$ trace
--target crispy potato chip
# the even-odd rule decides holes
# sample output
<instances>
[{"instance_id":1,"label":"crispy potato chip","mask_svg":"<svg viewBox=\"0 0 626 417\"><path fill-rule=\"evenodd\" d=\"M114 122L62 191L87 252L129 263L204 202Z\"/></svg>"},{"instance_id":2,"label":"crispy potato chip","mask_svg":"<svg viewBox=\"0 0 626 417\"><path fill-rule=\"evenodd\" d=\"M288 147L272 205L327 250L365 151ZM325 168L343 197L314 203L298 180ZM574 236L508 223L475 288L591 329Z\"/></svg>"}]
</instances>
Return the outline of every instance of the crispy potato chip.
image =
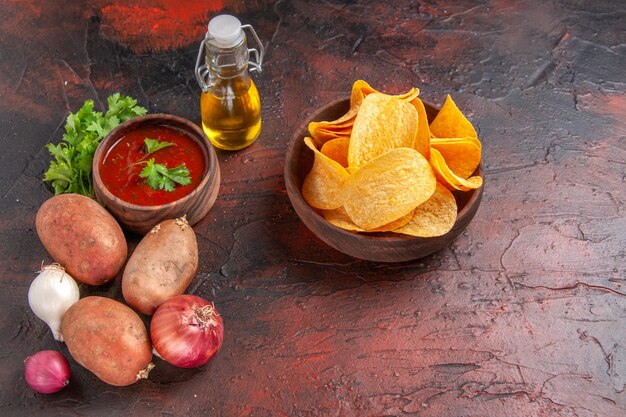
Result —
<instances>
[{"instance_id":1,"label":"crispy potato chip","mask_svg":"<svg viewBox=\"0 0 626 417\"><path fill-rule=\"evenodd\" d=\"M389 151L372 160L347 178L344 187L345 197L343 205L351 220L358 226L366 230L374 229L389 223L407 214L430 197L436 188L436 180L432 169L427 160L416 150L406 147L401 147Z\"/></svg>"},{"instance_id":2,"label":"crispy potato chip","mask_svg":"<svg viewBox=\"0 0 626 417\"><path fill-rule=\"evenodd\" d=\"M349 167L346 167L347 172L351 175L358 171L360 169L357 167L353 167L347 166Z\"/></svg>"},{"instance_id":3,"label":"crispy potato chip","mask_svg":"<svg viewBox=\"0 0 626 417\"><path fill-rule=\"evenodd\" d=\"M343 207L338 208L333 210L323 210L323 215L326 221L333 225L345 230L359 232L364 232L364 230L355 224L350 218Z\"/></svg>"},{"instance_id":4,"label":"crispy potato chip","mask_svg":"<svg viewBox=\"0 0 626 417\"><path fill-rule=\"evenodd\" d=\"M430 133L427 115L423 102L417 96L409 102L416 108L418 116L418 128L413 148L419 152L428 160L430 157Z\"/></svg>"},{"instance_id":5,"label":"crispy potato chip","mask_svg":"<svg viewBox=\"0 0 626 417\"><path fill-rule=\"evenodd\" d=\"M358 107L356 108L352 108L340 118L333 121L327 121L313 122L309 123L308 128L310 134L315 144L320 149L324 143L335 138L345 136L350 136L355 119L358 111Z\"/></svg>"},{"instance_id":6,"label":"crispy potato chip","mask_svg":"<svg viewBox=\"0 0 626 417\"><path fill-rule=\"evenodd\" d=\"M449 188L464 191L479 188L482 184L482 178L479 176L475 176L465 179L454 174L447 165L445 160L439 151L435 148L431 148L431 154L430 163L438 180L444 185Z\"/></svg>"},{"instance_id":7,"label":"crispy potato chip","mask_svg":"<svg viewBox=\"0 0 626 417\"><path fill-rule=\"evenodd\" d=\"M455 143L460 140L466 141L470 142L474 144L482 150L482 145L478 138L469 137L461 138L437 138L431 137L431 140L436 140L437 143Z\"/></svg>"},{"instance_id":8,"label":"crispy potato chip","mask_svg":"<svg viewBox=\"0 0 626 417\"><path fill-rule=\"evenodd\" d=\"M314 131L320 129L331 131L350 131L354 123L356 116L356 112L353 117L349 120L338 123L326 122L311 122L309 125L309 130Z\"/></svg>"},{"instance_id":9,"label":"crispy potato chip","mask_svg":"<svg viewBox=\"0 0 626 417\"><path fill-rule=\"evenodd\" d=\"M348 167L348 161L347 157L350 138L349 136L343 136L330 140L323 145L321 149L321 153L340 164L344 167Z\"/></svg>"},{"instance_id":10,"label":"crispy potato chip","mask_svg":"<svg viewBox=\"0 0 626 417\"><path fill-rule=\"evenodd\" d=\"M412 148L415 140L418 125L417 120L417 109L407 102L381 93L373 93L366 96L361 105L353 126L348 153L349 166L360 167L380 155L392 149L403 147Z\"/></svg>"},{"instance_id":11,"label":"crispy potato chip","mask_svg":"<svg viewBox=\"0 0 626 417\"><path fill-rule=\"evenodd\" d=\"M307 146L314 151L315 157L312 168L304 180L302 188L302 195L306 202L313 207L327 210L331 210L341 206L346 195L344 191L344 185L346 180L349 176L348 172L338 163L324 155L315 147L311 138L308 137L304 139Z\"/></svg>"},{"instance_id":12,"label":"crispy potato chip","mask_svg":"<svg viewBox=\"0 0 626 417\"><path fill-rule=\"evenodd\" d=\"M352 107L348 112L338 119L331 121L310 122L308 126L309 133L313 135L315 130L319 129L323 129L332 130L350 128L353 124L356 117L358 111L358 107Z\"/></svg>"},{"instance_id":13,"label":"crispy potato chip","mask_svg":"<svg viewBox=\"0 0 626 417\"><path fill-rule=\"evenodd\" d=\"M323 133L328 135L343 136L347 136L347 137L351 136L352 126L351 124L350 126L342 127L320 128L316 129L316 132L323 132Z\"/></svg>"},{"instance_id":14,"label":"crispy potato chip","mask_svg":"<svg viewBox=\"0 0 626 417\"><path fill-rule=\"evenodd\" d=\"M324 129L317 129L314 134L312 138L316 148L320 149L326 142L342 137L350 138L350 132L331 131Z\"/></svg>"},{"instance_id":15,"label":"crispy potato chip","mask_svg":"<svg viewBox=\"0 0 626 417\"><path fill-rule=\"evenodd\" d=\"M351 93L350 104L351 108L358 108L362 102L365 97L370 94L375 93L383 94L371 87L368 83L363 80L358 80L354 82ZM418 96L420 92L418 88L412 88L405 93L397 95L389 95L396 98L401 99L408 101L412 100Z\"/></svg>"},{"instance_id":16,"label":"crispy potato chip","mask_svg":"<svg viewBox=\"0 0 626 417\"><path fill-rule=\"evenodd\" d=\"M341 207L334 210L323 210L323 216L328 222L342 229L357 232L367 232L358 226L352 221L343 207ZM375 229L369 230L369 232L380 232L393 231L409 223L409 221L413 218L414 210L405 215L387 224Z\"/></svg>"},{"instance_id":17,"label":"crispy potato chip","mask_svg":"<svg viewBox=\"0 0 626 417\"><path fill-rule=\"evenodd\" d=\"M354 119L351 119L350 124L332 125L331 126L319 125L315 126L309 125L309 132L311 137L317 136L321 132L327 135L343 135L350 136L352 129Z\"/></svg>"},{"instance_id":18,"label":"crispy potato chip","mask_svg":"<svg viewBox=\"0 0 626 417\"><path fill-rule=\"evenodd\" d=\"M476 130L457 107L450 96L448 95L441 109L438 114L430 125L430 131L434 137L441 138L457 138L472 137L477 138Z\"/></svg>"},{"instance_id":19,"label":"crispy potato chip","mask_svg":"<svg viewBox=\"0 0 626 417\"><path fill-rule=\"evenodd\" d=\"M429 237L442 236L452 229L456 221L457 215L457 208L456 201L452 193L444 186L437 182L435 191L431 197L425 202L417 207L412 218L406 225L392 231L418 237Z\"/></svg>"},{"instance_id":20,"label":"crispy potato chip","mask_svg":"<svg viewBox=\"0 0 626 417\"><path fill-rule=\"evenodd\" d=\"M389 95L392 97L409 102L411 102L411 101L419 96L419 89L417 88L411 88L410 90L405 93L396 95Z\"/></svg>"},{"instance_id":21,"label":"crispy potato chip","mask_svg":"<svg viewBox=\"0 0 626 417\"><path fill-rule=\"evenodd\" d=\"M351 94L350 103L350 107L352 108L359 107L366 95L377 92L376 90L371 87L368 83L363 80L358 80L353 83Z\"/></svg>"},{"instance_id":22,"label":"crispy potato chip","mask_svg":"<svg viewBox=\"0 0 626 417\"><path fill-rule=\"evenodd\" d=\"M447 165L454 174L464 179L469 178L474 172L480 163L481 157L481 146L476 144L476 139L468 137L469 138L441 139L433 138L431 141L431 146L439 151L443 157Z\"/></svg>"},{"instance_id":23,"label":"crispy potato chip","mask_svg":"<svg viewBox=\"0 0 626 417\"><path fill-rule=\"evenodd\" d=\"M405 215L382 226L369 230L369 232L382 232L393 231L407 224L412 219L414 214L414 210L412 210Z\"/></svg>"}]
</instances>

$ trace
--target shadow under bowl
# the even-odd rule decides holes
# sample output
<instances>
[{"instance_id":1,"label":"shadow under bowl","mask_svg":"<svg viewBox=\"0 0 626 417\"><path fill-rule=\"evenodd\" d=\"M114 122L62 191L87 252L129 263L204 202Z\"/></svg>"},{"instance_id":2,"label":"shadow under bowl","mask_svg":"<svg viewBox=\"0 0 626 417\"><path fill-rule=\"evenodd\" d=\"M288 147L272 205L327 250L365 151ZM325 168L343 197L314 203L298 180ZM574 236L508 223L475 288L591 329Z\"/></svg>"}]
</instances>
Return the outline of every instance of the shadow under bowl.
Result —
<instances>
[{"instance_id":1,"label":"shadow under bowl","mask_svg":"<svg viewBox=\"0 0 626 417\"><path fill-rule=\"evenodd\" d=\"M163 220L181 217L185 214L190 225L195 224L205 216L211 208L216 200L220 184L220 169L215 151L202 130L195 124L181 117L165 114L150 114L130 119L116 127L101 141L94 155L93 166L93 177L94 191L97 199L118 221L127 230L142 234L146 233ZM134 204L115 196L103 183L101 173L101 162L113 145L125 135L136 129L156 126L163 126L175 129L193 139L201 148L206 168L198 185L191 192L172 202L164 204L147 206Z\"/></svg>"},{"instance_id":2,"label":"shadow under bowl","mask_svg":"<svg viewBox=\"0 0 626 417\"><path fill-rule=\"evenodd\" d=\"M321 214L304 200L301 192L304 179L311 169L314 159L314 153L304 143L304 137L309 136L308 123L315 121L327 121L336 120L349 110L349 99L339 99L328 104L317 111L301 124L291 139L285 159L284 176L287 192L294 209L305 225L321 240L338 251L360 259L381 262L400 262L418 259L431 254L445 247L451 242L466 228L473 218L481 202L484 185L477 189L465 192L453 191L457 203L458 213L456 221L452 229L444 235L436 237L415 237L388 232L382 233L357 233L344 230L327 222ZM424 103L430 124L438 113L438 109L428 103ZM473 174L483 177L482 161Z\"/></svg>"}]
</instances>

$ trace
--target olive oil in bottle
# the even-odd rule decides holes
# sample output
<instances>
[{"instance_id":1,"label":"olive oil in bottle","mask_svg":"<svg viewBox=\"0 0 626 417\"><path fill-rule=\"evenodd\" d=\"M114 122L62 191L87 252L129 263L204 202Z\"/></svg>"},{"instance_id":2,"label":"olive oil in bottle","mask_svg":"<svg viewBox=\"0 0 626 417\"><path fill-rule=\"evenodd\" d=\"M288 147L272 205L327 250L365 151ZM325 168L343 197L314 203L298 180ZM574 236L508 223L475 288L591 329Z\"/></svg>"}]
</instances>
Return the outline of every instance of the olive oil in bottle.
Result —
<instances>
[{"instance_id":1,"label":"olive oil in bottle","mask_svg":"<svg viewBox=\"0 0 626 417\"><path fill-rule=\"evenodd\" d=\"M255 84L248 72L248 67L260 72L263 54L263 47L253 29L248 25L242 26L238 19L229 15L220 15L210 21L207 34L201 45L196 65L196 77L203 91L200 98L202 128L213 145L218 148L226 150L239 150L252 144L259 136L261 129L260 97ZM260 52L254 49L248 49L244 28L249 28L259 46ZM248 61L250 52L256 56L257 62ZM200 65L203 52L205 53L205 65Z\"/></svg>"},{"instance_id":2,"label":"olive oil in bottle","mask_svg":"<svg viewBox=\"0 0 626 417\"><path fill-rule=\"evenodd\" d=\"M253 81L248 75L247 79L241 78L218 80L217 85L222 84L214 92L202 93L200 104L203 130L213 145L219 148L229 150L237 150L247 147L256 140L260 133L261 128L260 101L259 93Z\"/></svg>"}]
</instances>

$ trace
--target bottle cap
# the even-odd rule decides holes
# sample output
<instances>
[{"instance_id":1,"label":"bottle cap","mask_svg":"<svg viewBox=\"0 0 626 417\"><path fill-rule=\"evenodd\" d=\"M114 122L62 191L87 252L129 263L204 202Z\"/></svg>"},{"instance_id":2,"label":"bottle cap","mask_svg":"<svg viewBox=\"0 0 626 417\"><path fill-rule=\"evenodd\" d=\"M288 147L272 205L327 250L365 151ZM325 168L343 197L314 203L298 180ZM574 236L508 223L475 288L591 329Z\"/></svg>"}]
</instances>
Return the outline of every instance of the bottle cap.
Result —
<instances>
[{"instance_id":1,"label":"bottle cap","mask_svg":"<svg viewBox=\"0 0 626 417\"><path fill-rule=\"evenodd\" d=\"M243 34L241 22L235 17L231 15L220 15L212 18L208 25L208 33L211 43L218 47L225 48L233 47L239 44L243 38Z\"/></svg>"}]
</instances>

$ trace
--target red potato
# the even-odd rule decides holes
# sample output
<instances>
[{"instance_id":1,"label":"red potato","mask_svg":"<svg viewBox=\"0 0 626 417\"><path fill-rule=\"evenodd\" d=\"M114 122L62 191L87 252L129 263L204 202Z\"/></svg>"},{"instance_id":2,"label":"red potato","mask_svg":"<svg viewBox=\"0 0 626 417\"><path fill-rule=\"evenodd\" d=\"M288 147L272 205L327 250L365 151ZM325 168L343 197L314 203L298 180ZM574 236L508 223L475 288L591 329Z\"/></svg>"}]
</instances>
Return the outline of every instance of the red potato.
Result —
<instances>
[{"instance_id":1,"label":"red potato","mask_svg":"<svg viewBox=\"0 0 626 417\"><path fill-rule=\"evenodd\" d=\"M80 282L92 285L100 285L106 283L117 275L124 265L127 255L127 244L121 228L114 218L101 206L96 202L88 197L76 194L61 194L46 201L39 209L36 218L36 229L39 237L45 248L55 261L63 266L70 275Z\"/></svg>"},{"instance_id":2,"label":"red potato","mask_svg":"<svg viewBox=\"0 0 626 417\"><path fill-rule=\"evenodd\" d=\"M141 241L129 259L124 271L122 281L122 292L126 302L140 312L145 314L152 315L158 306L170 298L184 293L196 274L198 266L198 248L195 234L192 228L184 218L166 220L155 226Z\"/></svg>"},{"instance_id":3,"label":"red potato","mask_svg":"<svg viewBox=\"0 0 626 417\"><path fill-rule=\"evenodd\" d=\"M80 364L92 372L103 381L111 385L120 386L131 385L140 379L147 378L148 372L155 366L151 363L152 355L151 342L144 324L138 314L120 302L104 297L91 296L80 299L65 314L62 321L62 332L65 338L65 342L72 357Z\"/></svg>"}]
</instances>

